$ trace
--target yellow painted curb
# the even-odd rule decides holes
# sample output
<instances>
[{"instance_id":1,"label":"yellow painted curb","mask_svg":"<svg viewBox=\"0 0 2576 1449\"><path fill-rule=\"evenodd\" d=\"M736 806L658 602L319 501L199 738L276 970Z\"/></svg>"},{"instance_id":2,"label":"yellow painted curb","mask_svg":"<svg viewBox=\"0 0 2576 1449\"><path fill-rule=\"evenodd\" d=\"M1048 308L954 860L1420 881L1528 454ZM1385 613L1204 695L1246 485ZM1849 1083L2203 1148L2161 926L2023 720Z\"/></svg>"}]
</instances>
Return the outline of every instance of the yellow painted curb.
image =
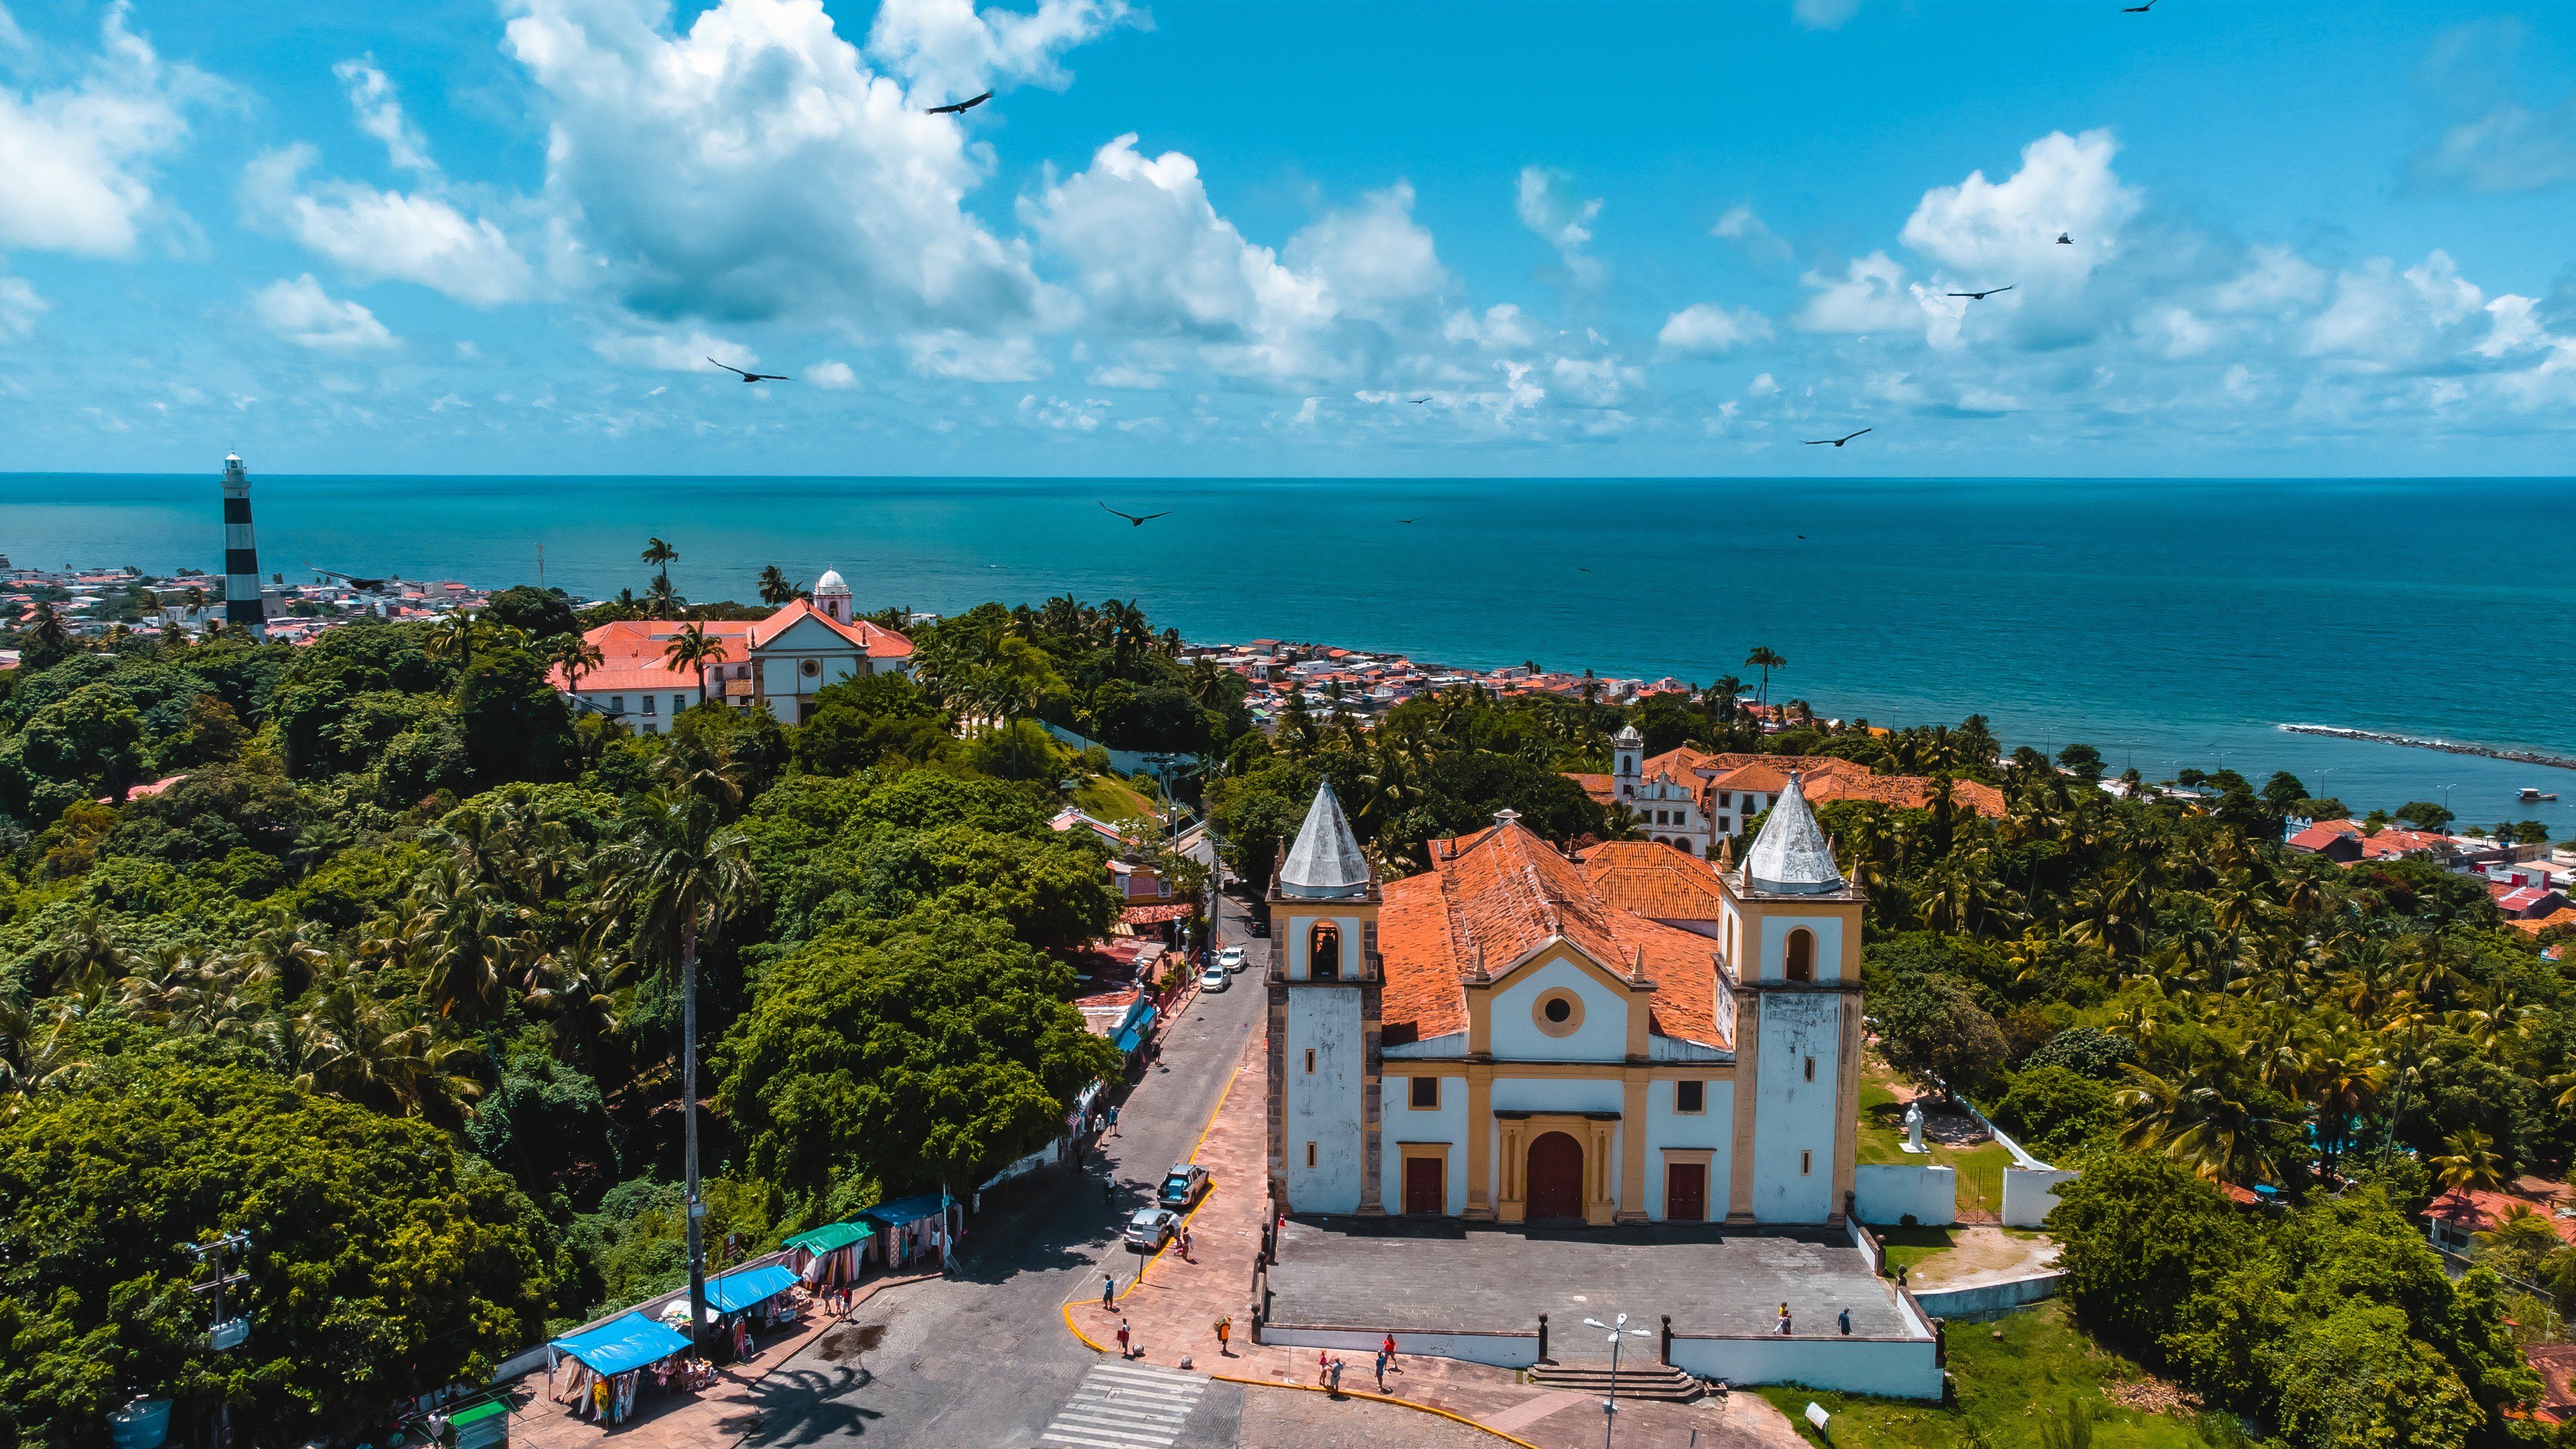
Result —
<instances>
[{"instance_id":1,"label":"yellow painted curb","mask_svg":"<svg viewBox=\"0 0 2576 1449\"><path fill-rule=\"evenodd\" d=\"M1396 1397L1355 1390L1336 1391L1321 1386L1210 1373L1211 1378L1249 1386L1315 1392L1347 1398L1362 1399L1395 1405L1439 1416L1488 1434L1523 1449L1541 1449L1537 1445L1454 1412L1434 1406Z\"/></svg>"}]
</instances>

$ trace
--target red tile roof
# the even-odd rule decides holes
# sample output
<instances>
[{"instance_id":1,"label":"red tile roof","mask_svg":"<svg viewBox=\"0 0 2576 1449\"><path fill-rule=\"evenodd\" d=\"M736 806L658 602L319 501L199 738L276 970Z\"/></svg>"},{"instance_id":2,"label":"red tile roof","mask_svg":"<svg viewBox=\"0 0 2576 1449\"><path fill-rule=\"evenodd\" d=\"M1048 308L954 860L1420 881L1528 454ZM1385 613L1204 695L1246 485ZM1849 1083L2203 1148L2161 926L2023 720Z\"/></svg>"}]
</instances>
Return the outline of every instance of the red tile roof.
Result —
<instances>
[{"instance_id":1,"label":"red tile roof","mask_svg":"<svg viewBox=\"0 0 2576 1449\"><path fill-rule=\"evenodd\" d=\"M2290 848L2313 852L2321 851L2339 839L2347 837L2359 839L2363 833L2348 820L2340 820L2318 823L2291 836L2286 843Z\"/></svg>"},{"instance_id":2,"label":"red tile roof","mask_svg":"<svg viewBox=\"0 0 2576 1449\"><path fill-rule=\"evenodd\" d=\"M2536 918L2510 920L2508 924L2536 935L2560 927L2576 927L2576 906L2562 908L2545 916Z\"/></svg>"},{"instance_id":3,"label":"red tile roof","mask_svg":"<svg viewBox=\"0 0 2576 1449\"><path fill-rule=\"evenodd\" d=\"M1618 908L1605 901L1581 870L1517 822L1431 845L1434 869L1385 885L1378 943L1385 977L1381 1014L1393 1042L1463 1032L1467 1025L1464 982L1478 967L1497 972L1559 935L1604 967L1625 975L1641 957L1644 973L1655 989L1650 1000L1650 1030L1715 1046L1727 1046L1732 1024L1715 1021L1715 964L1710 940Z\"/></svg>"},{"instance_id":4,"label":"red tile roof","mask_svg":"<svg viewBox=\"0 0 2576 1449\"><path fill-rule=\"evenodd\" d=\"M2447 852L2453 846L2448 837L2437 833L2389 828L2368 836L2363 843L2364 858L2373 859L2399 858L2405 856Z\"/></svg>"},{"instance_id":5,"label":"red tile roof","mask_svg":"<svg viewBox=\"0 0 2576 1449\"><path fill-rule=\"evenodd\" d=\"M2518 1178L2510 1192L2451 1188L2436 1196L2424 1211L2424 1216L2469 1233L2490 1231L2518 1204L2544 1217L2562 1241L2576 1245L2576 1217L2560 1216L2560 1210L2576 1208L2576 1195L2567 1184L2531 1177Z\"/></svg>"},{"instance_id":6,"label":"red tile roof","mask_svg":"<svg viewBox=\"0 0 2576 1449\"><path fill-rule=\"evenodd\" d=\"M1593 889L1610 906L1658 921L1721 919L1723 898L1713 870L1706 862L1665 845L1643 841L1604 841L1579 853L1577 859Z\"/></svg>"},{"instance_id":7,"label":"red tile roof","mask_svg":"<svg viewBox=\"0 0 2576 1449\"><path fill-rule=\"evenodd\" d=\"M1610 804L1615 800L1614 777L1610 775L1568 772L1565 777L1572 781L1597 803Z\"/></svg>"},{"instance_id":8,"label":"red tile roof","mask_svg":"<svg viewBox=\"0 0 2576 1449\"><path fill-rule=\"evenodd\" d=\"M672 621L654 620L615 621L586 630L584 637L604 656L602 668L582 672L581 692L671 688L674 673L664 662L669 643L694 625L724 645L723 661L730 663L747 663L751 652L765 647L801 620L811 618L872 658L906 658L913 652L906 637L862 620L844 625L815 609L810 601L798 599L761 620ZM558 665L549 669L548 680L559 689L566 687L564 673Z\"/></svg>"}]
</instances>

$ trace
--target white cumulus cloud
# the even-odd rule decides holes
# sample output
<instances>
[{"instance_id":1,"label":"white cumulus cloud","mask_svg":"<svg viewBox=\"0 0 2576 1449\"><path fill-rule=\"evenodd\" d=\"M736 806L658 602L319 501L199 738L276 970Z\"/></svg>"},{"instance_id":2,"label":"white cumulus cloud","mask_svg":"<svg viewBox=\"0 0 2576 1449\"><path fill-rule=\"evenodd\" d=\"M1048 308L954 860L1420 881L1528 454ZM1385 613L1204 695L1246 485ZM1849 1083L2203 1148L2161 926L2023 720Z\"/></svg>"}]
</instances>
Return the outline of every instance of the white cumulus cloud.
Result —
<instances>
[{"instance_id":1,"label":"white cumulus cloud","mask_svg":"<svg viewBox=\"0 0 2576 1449\"><path fill-rule=\"evenodd\" d=\"M425 140L405 113L392 82L370 55L343 61L334 66L334 75L341 81L360 129L384 145L392 165L409 170L434 171Z\"/></svg>"},{"instance_id":2,"label":"white cumulus cloud","mask_svg":"<svg viewBox=\"0 0 2576 1449\"><path fill-rule=\"evenodd\" d=\"M410 281L478 306L521 300L533 290L533 273L500 229L487 219L469 218L447 201L429 194L381 190L360 182L320 181L306 186L301 177L317 153L301 143L257 158L246 173L243 195L255 213L281 227L299 243L362 278Z\"/></svg>"},{"instance_id":3,"label":"white cumulus cloud","mask_svg":"<svg viewBox=\"0 0 2576 1449\"><path fill-rule=\"evenodd\" d=\"M868 57L910 83L923 103L940 104L1019 82L1061 88L1069 80L1060 63L1063 52L1094 39L1132 17L1125 0L1040 0L1034 12L1020 12L993 5L978 12L970 0L882 0L865 42Z\"/></svg>"},{"instance_id":4,"label":"white cumulus cloud","mask_svg":"<svg viewBox=\"0 0 2576 1449\"><path fill-rule=\"evenodd\" d=\"M1657 341L1667 350L1679 354L1714 355L1724 353L1745 342L1770 337L1773 328L1767 318L1749 308L1728 308L1719 303L1698 303L1672 314L1660 329Z\"/></svg>"},{"instance_id":5,"label":"white cumulus cloud","mask_svg":"<svg viewBox=\"0 0 2576 1449\"><path fill-rule=\"evenodd\" d=\"M279 280L253 293L252 308L263 323L283 337L312 349L335 351L370 351L391 348L400 342L369 309L355 302L330 298L310 272L291 280Z\"/></svg>"},{"instance_id":6,"label":"white cumulus cloud","mask_svg":"<svg viewBox=\"0 0 2576 1449\"><path fill-rule=\"evenodd\" d=\"M97 53L78 57L44 57L10 24L10 50L35 61L56 62L43 68L76 72L67 83L47 89L0 86L0 245L119 257L131 254L143 223L159 204L153 185L157 165L188 138L187 108L217 93L219 86L189 66L163 62L148 41L130 30L125 0L106 7Z\"/></svg>"},{"instance_id":7,"label":"white cumulus cloud","mask_svg":"<svg viewBox=\"0 0 2576 1449\"><path fill-rule=\"evenodd\" d=\"M511 0L504 45L543 93L551 121L546 195L596 270L628 309L650 318L877 322L989 332L1036 315L1040 289L1021 244L1000 239L961 207L986 168L953 119L924 114L897 77L875 71L816 0L720 0L675 35L661 0Z\"/></svg>"},{"instance_id":8,"label":"white cumulus cloud","mask_svg":"<svg viewBox=\"0 0 2576 1449\"><path fill-rule=\"evenodd\" d=\"M1516 212L1525 226L1558 252L1563 264L1576 281L1587 285L1600 279L1601 263L1586 250L1593 238L1592 225L1604 204L1601 198L1579 199L1572 190L1572 178L1563 171L1529 164L1518 175L1515 193Z\"/></svg>"}]
</instances>

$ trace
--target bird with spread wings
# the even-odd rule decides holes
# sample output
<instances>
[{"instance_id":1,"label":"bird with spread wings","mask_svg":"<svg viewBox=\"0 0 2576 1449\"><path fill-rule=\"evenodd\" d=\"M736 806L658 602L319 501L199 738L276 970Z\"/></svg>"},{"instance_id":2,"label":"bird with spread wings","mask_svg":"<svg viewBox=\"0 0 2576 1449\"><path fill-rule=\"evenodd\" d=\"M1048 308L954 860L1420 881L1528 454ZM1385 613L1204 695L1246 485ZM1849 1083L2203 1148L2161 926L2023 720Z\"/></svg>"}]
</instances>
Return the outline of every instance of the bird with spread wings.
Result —
<instances>
[{"instance_id":1,"label":"bird with spread wings","mask_svg":"<svg viewBox=\"0 0 2576 1449\"><path fill-rule=\"evenodd\" d=\"M1839 438L1811 440L1803 440L1804 444L1811 446L1828 444L1839 448L1856 438L1873 430L1873 428L1866 427L1856 432Z\"/></svg>"},{"instance_id":2,"label":"bird with spread wings","mask_svg":"<svg viewBox=\"0 0 2576 1449\"><path fill-rule=\"evenodd\" d=\"M1991 296L2014 289L2016 283L1979 291L1968 291L1950 292L1945 295L1956 298L1965 298L1974 301L1981 301Z\"/></svg>"},{"instance_id":3,"label":"bird with spread wings","mask_svg":"<svg viewBox=\"0 0 2576 1449\"><path fill-rule=\"evenodd\" d=\"M1168 515L1169 510L1141 516L1127 513L1111 507L1102 501L1099 506L1117 516L1127 520L1133 526L1141 527L1145 523Z\"/></svg>"},{"instance_id":4,"label":"bird with spread wings","mask_svg":"<svg viewBox=\"0 0 2576 1449\"><path fill-rule=\"evenodd\" d=\"M709 356L708 361L719 368L737 374L744 383L756 383L761 381L782 380L793 380L784 375L764 374L748 371L719 362Z\"/></svg>"},{"instance_id":5,"label":"bird with spread wings","mask_svg":"<svg viewBox=\"0 0 2576 1449\"><path fill-rule=\"evenodd\" d=\"M989 90L966 100L928 108L926 114L939 115L958 114L983 104L991 98L994 93Z\"/></svg>"}]
</instances>

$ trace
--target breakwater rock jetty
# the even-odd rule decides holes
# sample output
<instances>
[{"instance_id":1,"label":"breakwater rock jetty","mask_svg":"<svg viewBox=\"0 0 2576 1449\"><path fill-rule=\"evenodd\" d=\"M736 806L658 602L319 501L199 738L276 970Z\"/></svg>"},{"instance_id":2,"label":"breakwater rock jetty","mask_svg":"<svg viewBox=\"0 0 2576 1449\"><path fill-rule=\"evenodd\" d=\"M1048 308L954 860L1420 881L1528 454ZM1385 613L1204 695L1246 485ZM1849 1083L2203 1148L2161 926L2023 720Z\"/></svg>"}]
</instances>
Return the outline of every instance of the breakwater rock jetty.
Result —
<instances>
[{"instance_id":1,"label":"breakwater rock jetty","mask_svg":"<svg viewBox=\"0 0 2576 1449\"><path fill-rule=\"evenodd\" d=\"M2336 727L2302 724L2284 724L2279 727L2288 732L2367 741L2517 762L2553 768L2576 770L2576 757L2521 750L2499 748L2420 737Z\"/></svg>"}]
</instances>

